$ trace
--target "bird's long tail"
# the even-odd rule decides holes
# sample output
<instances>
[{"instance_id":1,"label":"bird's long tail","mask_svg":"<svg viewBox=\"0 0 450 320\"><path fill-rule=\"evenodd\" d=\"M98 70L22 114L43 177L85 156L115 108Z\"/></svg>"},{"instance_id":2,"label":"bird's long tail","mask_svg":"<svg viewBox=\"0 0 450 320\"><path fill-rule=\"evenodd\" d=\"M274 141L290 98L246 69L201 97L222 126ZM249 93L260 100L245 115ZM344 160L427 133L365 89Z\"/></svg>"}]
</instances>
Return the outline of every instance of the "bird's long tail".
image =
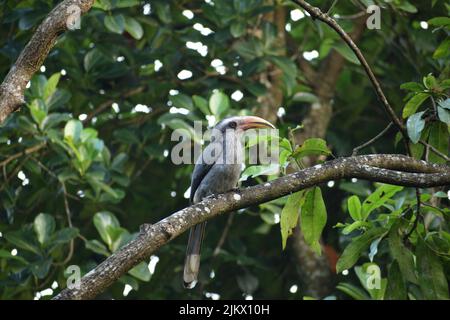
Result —
<instances>
[{"instance_id":1,"label":"bird's long tail","mask_svg":"<svg viewBox=\"0 0 450 320\"><path fill-rule=\"evenodd\" d=\"M190 229L189 239L188 242L185 261L183 278L185 287L190 289L194 288L197 282L200 264L200 253L206 222L204 222L197 225Z\"/></svg>"}]
</instances>

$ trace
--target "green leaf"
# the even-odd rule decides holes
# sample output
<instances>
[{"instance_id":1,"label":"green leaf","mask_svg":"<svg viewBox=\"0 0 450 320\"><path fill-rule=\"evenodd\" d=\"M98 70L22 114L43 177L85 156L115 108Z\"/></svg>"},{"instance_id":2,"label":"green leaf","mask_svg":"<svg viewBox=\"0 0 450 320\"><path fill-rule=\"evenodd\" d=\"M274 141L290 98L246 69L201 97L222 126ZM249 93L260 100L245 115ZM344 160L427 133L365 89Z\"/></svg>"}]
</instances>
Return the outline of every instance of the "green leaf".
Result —
<instances>
[{"instance_id":1,"label":"green leaf","mask_svg":"<svg viewBox=\"0 0 450 320\"><path fill-rule=\"evenodd\" d=\"M428 24L432 26L445 26L450 25L450 18L448 17L444 17L444 16L442 17L435 17L429 20L428 19Z\"/></svg>"},{"instance_id":2,"label":"green leaf","mask_svg":"<svg viewBox=\"0 0 450 320\"><path fill-rule=\"evenodd\" d=\"M0 259L9 259L18 261L22 263L23 264L27 265L28 263L24 258L18 255L12 255L11 252L3 249L0 249Z\"/></svg>"},{"instance_id":3,"label":"green leaf","mask_svg":"<svg viewBox=\"0 0 450 320\"><path fill-rule=\"evenodd\" d=\"M367 228L371 226L371 224L367 222L363 221L358 221L346 226L342 231L342 233L346 235L352 232L357 229Z\"/></svg>"},{"instance_id":4,"label":"green leaf","mask_svg":"<svg viewBox=\"0 0 450 320\"><path fill-rule=\"evenodd\" d=\"M125 229L120 227L108 227L108 232L113 240L113 242L110 248L111 251L114 252L127 243L132 239L132 235Z\"/></svg>"},{"instance_id":5,"label":"green leaf","mask_svg":"<svg viewBox=\"0 0 450 320\"><path fill-rule=\"evenodd\" d=\"M425 126L425 122L422 118L423 113L425 112L421 112L414 114L408 118L407 123L407 131L412 143L416 144L420 139L421 133Z\"/></svg>"},{"instance_id":6,"label":"green leaf","mask_svg":"<svg viewBox=\"0 0 450 320\"><path fill-rule=\"evenodd\" d=\"M388 282L386 290L385 299L388 300L407 300L407 294L406 285L401 272L397 261L394 261L391 265L388 272Z\"/></svg>"},{"instance_id":7,"label":"green leaf","mask_svg":"<svg viewBox=\"0 0 450 320\"><path fill-rule=\"evenodd\" d=\"M184 108L190 110L194 109L193 108L193 104L192 99L188 96L184 94L178 94L169 97L170 101L172 101L173 105L178 108Z\"/></svg>"},{"instance_id":8,"label":"green leaf","mask_svg":"<svg viewBox=\"0 0 450 320\"><path fill-rule=\"evenodd\" d=\"M80 138L81 142L84 143L90 141L88 140L93 140L97 138L98 134L97 130L96 130L92 128L84 128L81 133Z\"/></svg>"},{"instance_id":9,"label":"green leaf","mask_svg":"<svg viewBox=\"0 0 450 320\"><path fill-rule=\"evenodd\" d=\"M308 191L305 197L305 202L301 209L300 215L301 217L301 221L300 225L306 242L316 253L321 254L321 247L319 242L323 229L326 224L327 218L327 214L325 205L322 196L321 189L318 187L314 187Z\"/></svg>"},{"instance_id":10,"label":"green leaf","mask_svg":"<svg viewBox=\"0 0 450 320\"><path fill-rule=\"evenodd\" d=\"M371 298L366 294L367 293L360 288L348 283L339 283L335 288L345 293L351 297L356 300L368 300Z\"/></svg>"},{"instance_id":11,"label":"green leaf","mask_svg":"<svg viewBox=\"0 0 450 320\"><path fill-rule=\"evenodd\" d=\"M333 46L336 51L338 51L340 55L350 62L357 65L360 65L360 62L354 52L345 44L339 42Z\"/></svg>"},{"instance_id":12,"label":"green leaf","mask_svg":"<svg viewBox=\"0 0 450 320\"><path fill-rule=\"evenodd\" d=\"M363 220L366 220L370 213L377 208L381 207L384 203L393 197L399 191L403 190L403 186L396 186L387 184L383 184L376 190L363 202L362 207L362 216Z\"/></svg>"},{"instance_id":13,"label":"green leaf","mask_svg":"<svg viewBox=\"0 0 450 320\"><path fill-rule=\"evenodd\" d=\"M200 96L195 95L191 97L196 107L205 115L210 115L211 113L208 106L208 101L202 97Z\"/></svg>"},{"instance_id":14,"label":"green leaf","mask_svg":"<svg viewBox=\"0 0 450 320\"><path fill-rule=\"evenodd\" d=\"M111 254L110 253L104 244L103 244L97 240L89 240L85 242L86 249L90 250L98 254L103 255L107 257Z\"/></svg>"},{"instance_id":15,"label":"green leaf","mask_svg":"<svg viewBox=\"0 0 450 320\"><path fill-rule=\"evenodd\" d=\"M104 23L107 29L112 32L119 34L122 34L125 28L125 19L123 15L119 14L120 15L116 15L110 16L111 15L105 16Z\"/></svg>"},{"instance_id":16,"label":"green leaf","mask_svg":"<svg viewBox=\"0 0 450 320\"><path fill-rule=\"evenodd\" d=\"M436 59L444 58L448 56L450 53L450 40L448 39L446 39L440 44L433 54L433 58Z\"/></svg>"},{"instance_id":17,"label":"green leaf","mask_svg":"<svg viewBox=\"0 0 450 320\"><path fill-rule=\"evenodd\" d=\"M390 251L392 258L396 260L400 269L402 277L403 277L408 281L413 283L418 284L418 280L415 272L414 257L411 251L405 246L399 233L400 222L396 222L391 228L388 240Z\"/></svg>"},{"instance_id":18,"label":"green leaf","mask_svg":"<svg viewBox=\"0 0 450 320\"><path fill-rule=\"evenodd\" d=\"M285 249L288 237L292 234L292 230L298 225L298 221L300 212L300 208L305 200L304 194L306 190L303 190L298 192L291 194L288 198L285 205L282 210L280 220L280 224L282 240L282 246L283 250Z\"/></svg>"},{"instance_id":19,"label":"green leaf","mask_svg":"<svg viewBox=\"0 0 450 320\"><path fill-rule=\"evenodd\" d=\"M445 109L440 106L438 106L438 116L440 120L441 121L446 124L449 125L450 125L450 110Z\"/></svg>"},{"instance_id":20,"label":"green leaf","mask_svg":"<svg viewBox=\"0 0 450 320\"><path fill-rule=\"evenodd\" d=\"M98 0L93 2L93 8L99 8L105 11L108 11L112 9L113 7L110 0Z\"/></svg>"},{"instance_id":21,"label":"green leaf","mask_svg":"<svg viewBox=\"0 0 450 320\"><path fill-rule=\"evenodd\" d=\"M139 283L136 279L129 275L124 275L119 278L118 281L119 282L125 285L129 285L133 288L132 289L136 291L139 290Z\"/></svg>"},{"instance_id":22,"label":"green leaf","mask_svg":"<svg viewBox=\"0 0 450 320\"><path fill-rule=\"evenodd\" d=\"M78 120L71 120L67 122L67 123L64 130L64 138L68 140L72 141L76 143L80 140L81 134L83 127L82 123Z\"/></svg>"},{"instance_id":23,"label":"green leaf","mask_svg":"<svg viewBox=\"0 0 450 320\"><path fill-rule=\"evenodd\" d=\"M350 215L353 219L355 221L357 221L362 220L361 207L361 203L359 197L356 195L354 195L349 198L348 197L347 205L348 203L348 208Z\"/></svg>"},{"instance_id":24,"label":"green leaf","mask_svg":"<svg viewBox=\"0 0 450 320\"><path fill-rule=\"evenodd\" d=\"M445 276L443 266L440 260L423 240L419 239L416 250L417 266L419 277L419 282L422 292L426 299L435 300L449 299L449 290L447 280Z\"/></svg>"},{"instance_id":25,"label":"green leaf","mask_svg":"<svg viewBox=\"0 0 450 320\"><path fill-rule=\"evenodd\" d=\"M62 89L57 89L46 101L47 106L49 110L53 110L58 108L70 101L71 97L71 93L66 90Z\"/></svg>"},{"instance_id":26,"label":"green leaf","mask_svg":"<svg viewBox=\"0 0 450 320\"><path fill-rule=\"evenodd\" d=\"M59 230L55 233L53 234L51 243L62 244L68 243L69 241L73 239L79 235L79 230L76 228L71 227L67 227Z\"/></svg>"},{"instance_id":27,"label":"green leaf","mask_svg":"<svg viewBox=\"0 0 450 320\"><path fill-rule=\"evenodd\" d=\"M12 244L18 247L23 249L34 253L41 256L41 252L36 243L33 239L29 237L29 235L24 232L20 231L12 231L14 232L7 233L5 236L6 240Z\"/></svg>"},{"instance_id":28,"label":"green leaf","mask_svg":"<svg viewBox=\"0 0 450 320\"><path fill-rule=\"evenodd\" d=\"M442 100L438 102L438 105L442 108L449 110L450 110L450 98L445 99L447 100Z\"/></svg>"},{"instance_id":29,"label":"green leaf","mask_svg":"<svg viewBox=\"0 0 450 320\"><path fill-rule=\"evenodd\" d=\"M47 115L46 107L44 103L41 99L34 99L29 106L30 112L35 122L41 127L43 121Z\"/></svg>"},{"instance_id":30,"label":"green leaf","mask_svg":"<svg viewBox=\"0 0 450 320\"><path fill-rule=\"evenodd\" d=\"M129 271L129 275L130 274L140 280L143 281L147 282L150 281L151 277L151 276L150 272L148 268L148 264L146 262L142 262L140 263Z\"/></svg>"},{"instance_id":31,"label":"green leaf","mask_svg":"<svg viewBox=\"0 0 450 320\"><path fill-rule=\"evenodd\" d=\"M317 155L330 155L331 153L326 144L326 141L322 139L318 138L311 138L304 141L304 142L301 146L297 147L293 154L293 157L300 159L306 156Z\"/></svg>"},{"instance_id":32,"label":"green leaf","mask_svg":"<svg viewBox=\"0 0 450 320\"><path fill-rule=\"evenodd\" d=\"M221 118L221 116L227 112L230 107L230 102L228 96L222 92L218 91L215 91L211 96L209 102L209 106L212 113L214 115L217 117Z\"/></svg>"},{"instance_id":33,"label":"green leaf","mask_svg":"<svg viewBox=\"0 0 450 320\"><path fill-rule=\"evenodd\" d=\"M47 78L43 75L36 75L32 78L31 82L31 86L30 90L32 94L32 96L38 98L42 98L44 93L44 89L47 82Z\"/></svg>"},{"instance_id":34,"label":"green leaf","mask_svg":"<svg viewBox=\"0 0 450 320\"><path fill-rule=\"evenodd\" d=\"M437 86L437 81L435 77L430 73L430 74L424 77L423 79L423 83L426 88L431 90L436 88Z\"/></svg>"},{"instance_id":35,"label":"green leaf","mask_svg":"<svg viewBox=\"0 0 450 320\"><path fill-rule=\"evenodd\" d=\"M415 144L409 143L412 155L412 157L419 160L422 158L424 151L425 150L423 145L421 144Z\"/></svg>"},{"instance_id":36,"label":"green leaf","mask_svg":"<svg viewBox=\"0 0 450 320\"><path fill-rule=\"evenodd\" d=\"M239 41L234 44L234 48L238 53L241 56L246 59L251 60L257 57L262 57L264 54L262 41L254 37L253 37L246 41L242 41L244 40Z\"/></svg>"},{"instance_id":37,"label":"green leaf","mask_svg":"<svg viewBox=\"0 0 450 320\"><path fill-rule=\"evenodd\" d=\"M231 35L235 38L237 38L241 36L245 33L246 29L246 23L242 21L237 21L233 23L232 23L230 27L230 31Z\"/></svg>"},{"instance_id":38,"label":"green leaf","mask_svg":"<svg viewBox=\"0 0 450 320\"><path fill-rule=\"evenodd\" d=\"M139 0L121 0L119 1L113 1L114 3L115 8L124 8L136 6L140 4L142 2Z\"/></svg>"},{"instance_id":39,"label":"green leaf","mask_svg":"<svg viewBox=\"0 0 450 320\"><path fill-rule=\"evenodd\" d=\"M242 174L240 180L238 181L245 181L250 177L252 178L263 175L271 175L278 174L279 172L279 165L275 163L271 164L265 165L255 165L247 167Z\"/></svg>"},{"instance_id":40,"label":"green leaf","mask_svg":"<svg viewBox=\"0 0 450 320\"><path fill-rule=\"evenodd\" d=\"M52 263L52 259L50 258L46 258L48 259L43 259L35 262L30 265L29 267L34 276L35 276L39 279L42 279L46 277L50 269Z\"/></svg>"},{"instance_id":41,"label":"green leaf","mask_svg":"<svg viewBox=\"0 0 450 320\"><path fill-rule=\"evenodd\" d=\"M299 93L295 93L292 99L297 102L304 102L312 104L319 101L319 99L315 94L307 92L297 92Z\"/></svg>"},{"instance_id":42,"label":"green leaf","mask_svg":"<svg viewBox=\"0 0 450 320\"><path fill-rule=\"evenodd\" d=\"M347 270L351 268L358 260L362 253L368 249L373 240L374 240L387 232L385 228L380 227L378 228L374 228L369 230L359 237L353 238L351 243L347 246L337 262L336 269L337 273L341 273L343 270Z\"/></svg>"},{"instance_id":43,"label":"green leaf","mask_svg":"<svg viewBox=\"0 0 450 320\"><path fill-rule=\"evenodd\" d=\"M427 93L418 93L412 97L406 104L403 110L402 114L403 118L407 118L414 114L417 110L430 95Z\"/></svg>"},{"instance_id":44,"label":"green leaf","mask_svg":"<svg viewBox=\"0 0 450 320\"><path fill-rule=\"evenodd\" d=\"M415 13L417 12L417 8L409 2L407 1L403 1L397 5L398 8L406 12L411 13Z\"/></svg>"},{"instance_id":45,"label":"green leaf","mask_svg":"<svg viewBox=\"0 0 450 320\"><path fill-rule=\"evenodd\" d=\"M102 239L110 248L114 242L114 238L112 232L112 228L119 228L120 224L116 217L111 213L106 211L102 211L95 214L93 220L94 224Z\"/></svg>"},{"instance_id":46,"label":"green leaf","mask_svg":"<svg viewBox=\"0 0 450 320\"><path fill-rule=\"evenodd\" d=\"M60 124L60 123L69 121L71 118L70 114L66 113L51 113L43 119L42 124L42 129L49 129L55 127Z\"/></svg>"},{"instance_id":47,"label":"green leaf","mask_svg":"<svg viewBox=\"0 0 450 320\"><path fill-rule=\"evenodd\" d=\"M55 92L61 76L61 73L58 72L58 73L53 74L48 80L44 88L43 99L46 100L52 95L55 93Z\"/></svg>"},{"instance_id":48,"label":"green leaf","mask_svg":"<svg viewBox=\"0 0 450 320\"><path fill-rule=\"evenodd\" d=\"M102 52L96 48L94 48L85 55L84 60L84 69L88 72L94 68L94 67L103 63L106 59L105 55Z\"/></svg>"},{"instance_id":49,"label":"green leaf","mask_svg":"<svg viewBox=\"0 0 450 320\"><path fill-rule=\"evenodd\" d=\"M400 87L401 89L406 90L412 91L414 92L423 91L424 89L424 88L421 84L414 82L406 82L408 83L403 83Z\"/></svg>"},{"instance_id":50,"label":"green leaf","mask_svg":"<svg viewBox=\"0 0 450 320\"><path fill-rule=\"evenodd\" d=\"M169 3L165 2L157 2L155 3L154 4L155 10L158 17L164 24L170 24L172 20L171 11L171 7ZM153 8L153 4L152 2L152 6Z\"/></svg>"},{"instance_id":51,"label":"green leaf","mask_svg":"<svg viewBox=\"0 0 450 320\"><path fill-rule=\"evenodd\" d=\"M33 227L39 242L42 245L46 244L55 230L55 221L54 217L48 214L43 213L39 213L34 220Z\"/></svg>"},{"instance_id":52,"label":"green leaf","mask_svg":"<svg viewBox=\"0 0 450 320\"><path fill-rule=\"evenodd\" d=\"M366 263L361 266L355 267L355 272L363 287L368 291L370 295L373 300L383 300L386 288L387 283L386 279L381 279L381 271L378 265L374 263Z\"/></svg>"},{"instance_id":53,"label":"green leaf","mask_svg":"<svg viewBox=\"0 0 450 320\"><path fill-rule=\"evenodd\" d=\"M137 40L139 40L142 38L143 34L143 29L140 23L135 19L127 16L125 19L125 29L131 36Z\"/></svg>"},{"instance_id":54,"label":"green leaf","mask_svg":"<svg viewBox=\"0 0 450 320\"><path fill-rule=\"evenodd\" d=\"M449 135L447 127L444 123L436 122L431 125L431 129L429 137L428 143L434 147L442 153L448 156L449 142ZM429 157L429 161L436 163L444 163L447 161L441 157L436 154L430 149Z\"/></svg>"}]
</instances>

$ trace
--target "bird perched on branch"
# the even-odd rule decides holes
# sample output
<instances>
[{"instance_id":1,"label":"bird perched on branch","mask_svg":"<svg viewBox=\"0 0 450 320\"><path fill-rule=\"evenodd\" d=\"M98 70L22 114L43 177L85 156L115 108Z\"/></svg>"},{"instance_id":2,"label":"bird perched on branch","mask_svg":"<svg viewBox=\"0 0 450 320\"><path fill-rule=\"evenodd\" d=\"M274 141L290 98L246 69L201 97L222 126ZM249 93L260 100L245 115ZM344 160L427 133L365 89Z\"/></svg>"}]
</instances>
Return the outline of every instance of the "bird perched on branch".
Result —
<instances>
[{"instance_id":1,"label":"bird perched on branch","mask_svg":"<svg viewBox=\"0 0 450 320\"><path fill-rule=\"evenodd\" d=\"M243 145L241 140L244 132L249 129L266 128L274 128L274 126L267 121L261 118L253 116L237 116L224 119L216 124L212 131L211 142L203 151L197 160L191 179L190 198L191 203L195 203L199 202L204 198L213 194L224 193L236 187L240 176L244 155ZM203 222L191 228L188 242L183 277L185 288L194 288L197 282L200 263L200 253L206 222Z\"/></svg>"}]
</instances>

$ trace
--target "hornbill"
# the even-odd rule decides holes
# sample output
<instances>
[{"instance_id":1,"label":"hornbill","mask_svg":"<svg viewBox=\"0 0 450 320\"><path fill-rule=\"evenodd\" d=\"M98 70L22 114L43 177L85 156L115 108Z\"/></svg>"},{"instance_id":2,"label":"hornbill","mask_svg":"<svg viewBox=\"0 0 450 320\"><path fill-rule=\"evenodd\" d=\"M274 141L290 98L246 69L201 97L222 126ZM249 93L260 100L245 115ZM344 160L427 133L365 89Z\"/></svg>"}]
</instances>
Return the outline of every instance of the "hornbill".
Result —
<instances>
[{"instance_id":1,"label":"hornbill","mask_svg":"<svg viewBox=\"0 0 450 320\"><path fill-rule=\"evenodd\" d=\"M195 204L199 202L204 198L213 194L223 193L236 187L239 179L243 161L244 152L243 150L242 139L244 131L253 128L275 128L272 124L261 118L253 116L237 116L226 118L215 125L212 131L210 144L205 148L197 160L194 169L191 180L190 197L190 202ZM183 278L185 287L190 289L195 287L197 281L200 263L200 252L203 236L205 229L206 221L191 228L187 248Z\"/></svg>"}]
</instances>

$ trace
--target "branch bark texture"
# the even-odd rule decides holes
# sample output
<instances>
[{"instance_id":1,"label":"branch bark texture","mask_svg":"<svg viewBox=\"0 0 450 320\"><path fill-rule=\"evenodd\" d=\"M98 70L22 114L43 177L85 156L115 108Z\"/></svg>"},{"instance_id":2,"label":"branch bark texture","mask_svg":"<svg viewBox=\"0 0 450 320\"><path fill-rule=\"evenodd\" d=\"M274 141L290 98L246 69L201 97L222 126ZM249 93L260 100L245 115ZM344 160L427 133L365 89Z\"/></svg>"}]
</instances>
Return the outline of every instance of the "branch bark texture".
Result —
<instances>
[{"instance_id":1,"label":"branch bark texture","mask_svg":"<svg viewBox=\"0 0 450 320\"><path fill-rule=\"evenodd\" d=\"M67 30L68 30L67 21L79 12L73 8L78 8L80 15L86 13L92 6L95 0L66 0L59 3L48 15L39 26L29 42L22 51L14 65L11 68L0 87L0 125L7 118L9 114L17 110L24 102L24 93L27 84L33 75L40 67L54 45L55 45L58 35Z\"/></svg>"},{"instance_id":2,"label":"branch bark texture","mask_svg":"<svg viewBox=\"0 0 450 320\"><path fill-rule=\"evenodd\" d=\"M244 189L237 189L224 194L215 195L207 198L201 202L181 210L152 225L144 225L138 237L124 246L83 277L78 288L65 289L53 299L92 299L102 292L133 267L150 256L155 251L193 226L201 222L211 219L215 216L276 199L294 192L320 184L330 180L337 180L347 178L357 178L411 187L429 187L450 185L450 166L432 164L414 159L401 155L366 155L339 159L323 163L285 176L269 182Z\"/></svg>"}]
</instances>

